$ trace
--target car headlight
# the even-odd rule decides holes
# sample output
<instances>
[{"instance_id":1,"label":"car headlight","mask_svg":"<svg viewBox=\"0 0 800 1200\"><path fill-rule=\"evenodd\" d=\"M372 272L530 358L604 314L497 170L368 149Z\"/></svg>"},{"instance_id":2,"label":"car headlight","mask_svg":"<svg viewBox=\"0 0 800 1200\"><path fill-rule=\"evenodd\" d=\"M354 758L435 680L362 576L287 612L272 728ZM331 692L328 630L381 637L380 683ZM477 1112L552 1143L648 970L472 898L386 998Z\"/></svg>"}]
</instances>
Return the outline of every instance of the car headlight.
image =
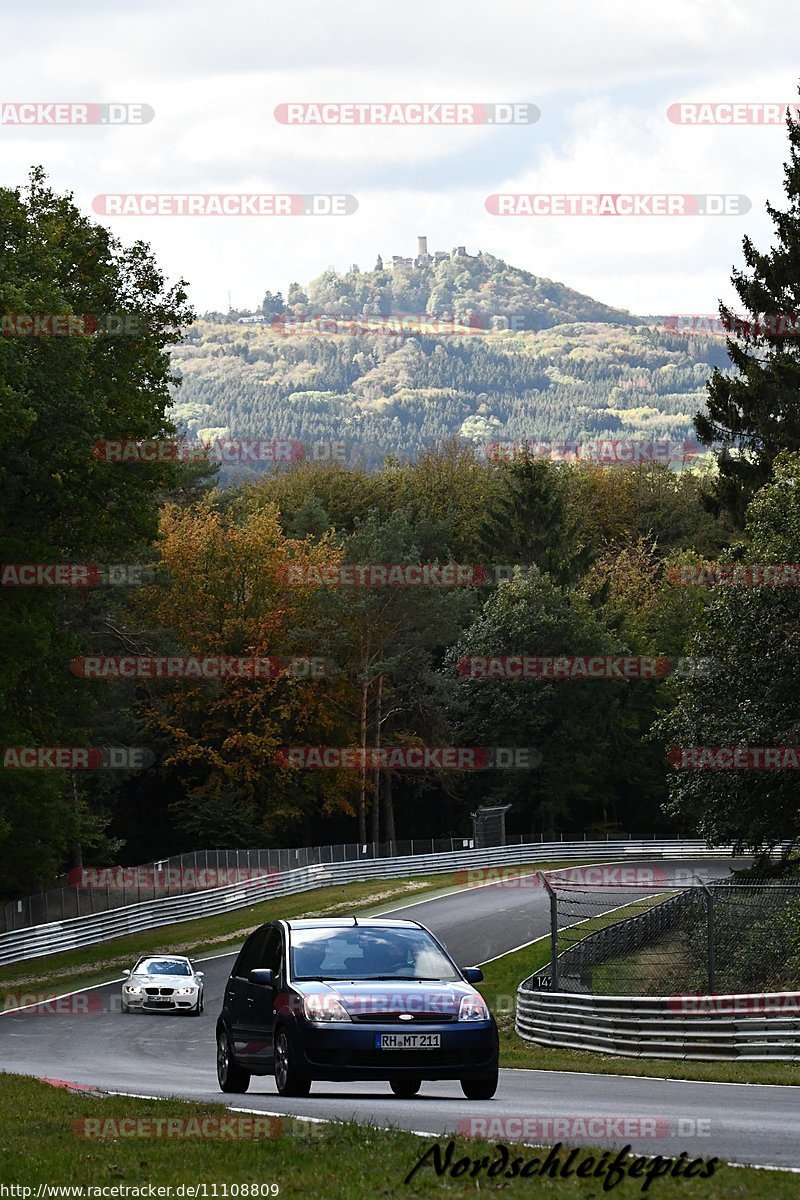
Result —
<instances>
[{"instance_id":1,"label":"car headlight","mask_svg":"<svg viewBox=\"0 0 800 1200\"><path fill-rule=\"evenodd\" d=\"M138 986L126 984L124 990L129 994L141 994L142 988Z\"/></svg>"},{"instance_id":2,"label":"car headlight","mask_svg":"<svg viewBox=\"0 0 800 1200\"><path fill-rule=\"evenodd\" d=\"M184 987L177 989L176 994L179 995L184 995L191 994L197 990L197 985L192 985L190 986Z\"/></svg>"},{"instance_id":3,"label":"car headlight","mask_svg":"<svg viewBox=\"0 0 800 1200\"><path fill-rule=\"evenodd\" d=\"M458 1021L485 1021L490 1019L488 1007L482 997L477 994L463 996L460 1003Z\"/></svg>"},{"instance_id":4,"label":"car headlight","mask_svg":"<svg viewBox=\"0 0 800 1200\"><path fill-rule=\"evenodd\" d=\"M351 1018L339 999L335 996L331 995L312 994L303 998L303 1011L306 1018L311 1021L320 1023L337 1022L350 1022Z\"/></svg>"}]
</instances>

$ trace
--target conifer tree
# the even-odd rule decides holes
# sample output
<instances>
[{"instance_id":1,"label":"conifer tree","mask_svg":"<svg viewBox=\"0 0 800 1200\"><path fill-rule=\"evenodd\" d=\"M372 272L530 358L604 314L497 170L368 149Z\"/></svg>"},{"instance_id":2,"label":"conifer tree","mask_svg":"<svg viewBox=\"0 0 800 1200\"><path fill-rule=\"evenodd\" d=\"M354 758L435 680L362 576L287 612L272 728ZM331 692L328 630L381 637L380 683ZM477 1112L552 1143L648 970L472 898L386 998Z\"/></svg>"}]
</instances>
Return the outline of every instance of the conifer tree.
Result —
<instances>
[{"instance_id":1,"label":"conifer tree","mask_svg":"<svg viewBox=\"0 0 800 1200\"><path fill-rule=\"evenodd\" d=\"M800 122L787 118L790 158L784 165L785 191L789 206L783 211L768 203L766 208L776 228L776 246L767 253L758 251L749 237L743 238L743 252L747 270L734 269L730 278L747 314L743 320L721 303L720 316L731 332L726 349L736 372L727 375L715 368L708 384L707 414L697 413L694 426L703 445L722 443L718 456L719 476L710 500L713 511L728 510L739 527L743 526L747 506L754 493L771 478L774 459L783 450L800 450L800 340L797 336L800 310Z\"/></svg>"}]
</instances>

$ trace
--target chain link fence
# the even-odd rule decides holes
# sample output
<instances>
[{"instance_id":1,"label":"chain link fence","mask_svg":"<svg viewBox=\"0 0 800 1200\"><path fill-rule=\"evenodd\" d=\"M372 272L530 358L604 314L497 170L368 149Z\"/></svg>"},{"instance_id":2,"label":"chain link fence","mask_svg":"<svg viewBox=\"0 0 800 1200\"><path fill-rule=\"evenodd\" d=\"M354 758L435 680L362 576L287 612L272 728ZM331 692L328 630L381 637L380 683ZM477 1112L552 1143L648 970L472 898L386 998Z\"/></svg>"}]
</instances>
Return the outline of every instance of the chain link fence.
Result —
<instances>
[{"instance_id":1,"label":"chain link fence","mask_svg":"<svg viewBox=\"0 0 800 1200\"><path fill-rule=\"evenodd\" d=\"M389 858L451 852L475 847L474 838L421 838L383 843L346 844L286 849L225 849L193 851L138 866L81 869L64 878L64 885L5 903L0 910L0 932L9 932L54 921L63 921L165 897L182 895L303 867L360 861L375 858ZM504 838L504 845L523 844L523 835L509 835Z\"/></svg>"},{"instance_id":2,"label":"chain link fence","mask_svg":"<svg viewBox=\"0 0 800 1200\"><path fill-rule=\"evenodd\" d=\"M551 962L531 979L533 986L581 994L628 996L664 996L676 994L800 991L800 880L791 882L703 880L678 870L660 872L664 878L652 879L632 866L625 881L605 870L608 880L580 878L580 870L550 873L544 881L551 899Z\"/></svg>"}]
</instances>

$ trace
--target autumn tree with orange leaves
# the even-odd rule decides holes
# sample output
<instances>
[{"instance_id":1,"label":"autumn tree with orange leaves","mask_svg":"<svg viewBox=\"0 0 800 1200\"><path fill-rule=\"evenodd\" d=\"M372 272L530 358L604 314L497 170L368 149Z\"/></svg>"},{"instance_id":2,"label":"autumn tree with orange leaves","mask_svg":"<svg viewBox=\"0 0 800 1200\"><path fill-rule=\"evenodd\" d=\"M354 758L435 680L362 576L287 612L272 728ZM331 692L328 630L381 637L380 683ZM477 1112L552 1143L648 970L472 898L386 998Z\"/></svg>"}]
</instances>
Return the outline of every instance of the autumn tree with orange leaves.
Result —
<instances>
[{"instance_id":1,"label":"autumn tree with orange leaves","mask_svg":"<svg viewBox=\"0 0 800 1200\"><path fill-rule=\"evenodd\" d=\"M161 579L141 597L142 616L172 635L175 655L278 659L282 665L295 660L295 669L282 668L275 677L150 681L146 715L153 735L167 748L161 768L180 777L182 797L172 806L177 823L209 845L232 846L282 837L311 813L353 812L355 782L351 772L283 770L275 756L284 745L346 743L355 739L348 714L354 707L347 678L327 661L323 677L305 674L304 661L323 658L313 631L320 626L318 588L291 586L286 579L289 566L322 567L339 563L341 552L329 537L318 541L289 539L281 532L276 509L270 505L239 516L220 513L209 500L188 511L169 506L163 514L160 536Z\"/></svg>"}]
</instances>

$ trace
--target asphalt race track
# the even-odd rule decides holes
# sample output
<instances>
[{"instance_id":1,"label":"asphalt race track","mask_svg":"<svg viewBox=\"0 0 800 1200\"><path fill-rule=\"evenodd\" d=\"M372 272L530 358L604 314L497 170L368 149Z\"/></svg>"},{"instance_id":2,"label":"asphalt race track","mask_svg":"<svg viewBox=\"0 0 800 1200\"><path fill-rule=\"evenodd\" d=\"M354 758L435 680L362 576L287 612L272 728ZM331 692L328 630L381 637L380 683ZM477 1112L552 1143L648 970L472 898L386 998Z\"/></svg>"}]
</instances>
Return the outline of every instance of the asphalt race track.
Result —
<instances>
[{"instance_id":1,"label":"asphalt race track","mask_svg":"<svg viewBox=\"0 0 800 1200\"><path fill-rule=\"evenodd\" d=\"M241 1097L224 1097L218 1089L215 1071L215 1023L233 954L204 960L206 1011L198 1018L167 1014L122 1015L119 1010L119 982L76 995L68 1001L2 1014L0 1021L0 1070L96 1086L105 1090L154 1097L168 1096L227 1104L240 1109L391 1125L438 1136L466 1128L465 1121L606 1117L612 1121L653 1119L657 1136L590 1137L589 1143L620 1147L629 1141L638 1153L674 1155L686 1150L692 1158L716 1156L729 1161L800 1169L800 1087L708 1083L567 1072L504 1070L494 1101L467 1101L456 1082L424 1083L420 1095L411 1101L395 1098L386 1085L315 1083L309 1098L285 1100L277 1095L272 1077L253 1078L250 1091ZM385 910L423 922L439 935L461 966L485 962L549 932L548 896L540 888L493 884ZM726 877L734 860L660 861L635 865ZM530 1136L521 1126L507 1125L507 1134L494 1127L474 1125L471 1131L499 1141L555 1142L559 1136ZM620 893L597 890L596 912L620 905Z\"/></svg>"}]
</instances>

